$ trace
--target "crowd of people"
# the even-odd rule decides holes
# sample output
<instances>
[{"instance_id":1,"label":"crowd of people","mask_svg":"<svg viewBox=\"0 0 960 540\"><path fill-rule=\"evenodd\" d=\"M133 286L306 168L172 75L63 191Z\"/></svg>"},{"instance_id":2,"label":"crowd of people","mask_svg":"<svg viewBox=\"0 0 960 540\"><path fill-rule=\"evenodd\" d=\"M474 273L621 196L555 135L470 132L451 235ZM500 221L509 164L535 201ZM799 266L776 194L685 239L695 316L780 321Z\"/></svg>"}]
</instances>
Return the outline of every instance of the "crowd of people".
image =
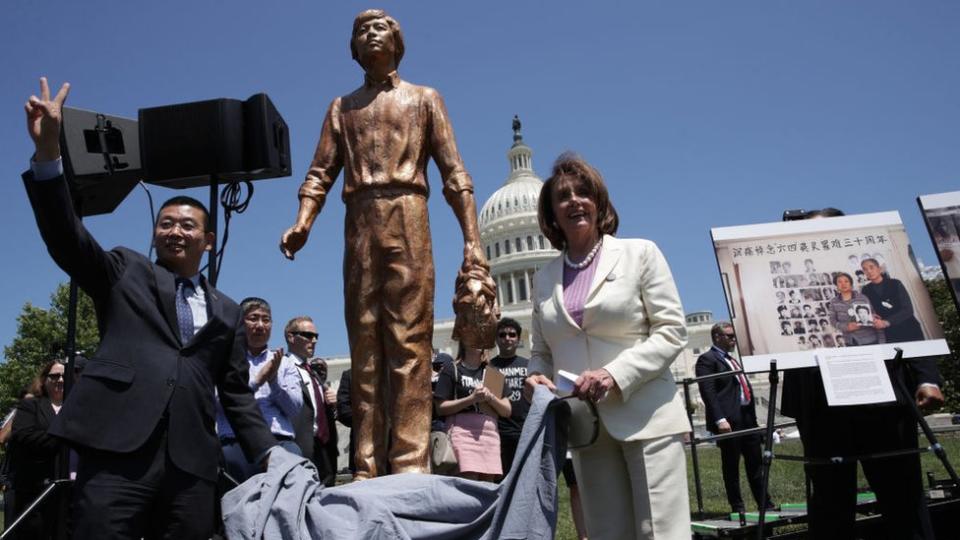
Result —
<instances>
[{"instance_id":1,"label":"crowd of people","mask_svg":"<svg viewBox=\"0 0 960 540\"><path fill-rule=\"evenodd\" d=\"M55 457L67 446L75 452L71 529L76 538L208 538L215 528L218 470L239 483L264 468L276 446L309 459L327 487L336 481L337 421L353 428L350 439L355 479L366 479L387 472L420 472L428 441L416 437L423 410L416 389L426 386L427 362L433 364L433 427L448 433L461 477L497 482L512 469L529 399L539 384L555 392L561 384L575 397L593 404L597 417L589 444L573 448L565 471L580 537L690 539L691 529L684 442L691 428L670 367L687 344L685 317L668 263L654 241L617 238L619 219L600 172L575 154L558 157L537 201L539 228L561 255L541 268L534 282L530 359L517 355L523 328L506 317L495 326L499 354L490 360L482 349L462 345L455 359L429 358L429 323L415 311L417 328L401 328L403 340L377 335L381 283L361 282L348 286L347 315L353 370L343 373L337 394L329 387L325 363L314 359L318 333L310 316L295 316L283 327L286 349L269 350L273 317L268 301L252 296L237 304L200 274L201 258L216 245L207 209L194 198L176 196L160 206L153 233L156 261L126 248L102 249L75 213L60 153L61 110L70 86L52 96L46 80L41 78L41 92L26 103L27 127L36 149L24 182L40 233L54 261L90 295L97 308L102 343L66 402L63 393L63 364L46 364L31 395L18 403L10 431L15 512L32 500L45 480L64 476ZM819 410L823 387L798 375L785 380L784 412L790 381L801 400L795 414L808 456L833 456L842 422L875 428L873 452L916 443L916 426L902 408L834 415ZM913 340L918 328L901 283L885 275L876 259L861 261L866 283L861 291L873 308L873 326L888 342ZM398 26L392 39L388 16L376 11L355 23L353 45L368 55L366 93L405 87L394 71L403 51ZM884 512L897 517L897 505L908 505L916 518L896 522L904 532L930 528L919 489L919 463L915 456L866 470ZM302 190L298 223L283 236L283 251L290 258L301 246L342 163L335 134L326 127L311 172ZM430 250L429 241L404 252L404 271L385 280L417 298L391 297L387 305L432 313L433 264L422 265ZM479 269L485 264L476 233L472 189L458 156L449 146L445 192L464 228L465 253ZM412 219L389 236L424 240L425 196L376 192L353 200L347 211L353 225L391 206L406 206ZM825 469L812 470L811 522L820 526L854 498L837 505L835 493L849 494L855 469ZM711 390L734 408L707 413L714 428L730 431L756 424L750 383L741 375ZM348 229L348 264L364 277L377 273L366 266L383 254L364 251L386 232L378 221L375 227ZM922 405L942 404L935 364L914 362L916 400ZM713 371L738 371L729 325L714 331ZM724 452L725 481L743 455L755 471L756 447L745 440ZM371 406L385 381L393 410L412 412L406 422L393 422ZM44 517L42 508L22 534L42 539L54 521ZM850 276L835 280L838 302L854 297L845 289ZM401 358L386 367L384 342ZM739 493L728 493L732 507L744 505ZM751 486L760 505L774 505L760 498L751 471ZM890 494L898 489L909 496L905 501ZM349 173L352 180L364 180L361 170ZM398 282L413 275L418 283Z\"/></svg>"}]
</instances>

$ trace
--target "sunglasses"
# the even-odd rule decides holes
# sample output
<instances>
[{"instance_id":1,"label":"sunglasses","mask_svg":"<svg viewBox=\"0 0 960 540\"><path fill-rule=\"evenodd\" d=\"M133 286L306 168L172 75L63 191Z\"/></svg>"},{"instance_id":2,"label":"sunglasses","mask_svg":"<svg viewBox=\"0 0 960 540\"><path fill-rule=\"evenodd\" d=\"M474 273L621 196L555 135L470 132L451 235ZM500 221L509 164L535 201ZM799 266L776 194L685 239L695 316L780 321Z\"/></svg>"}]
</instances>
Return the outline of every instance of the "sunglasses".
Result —
<instances>
[{"instance_id":1,"label":"sunglasses","mask_svg":"<svg viewBox=\"0 0 960 540\"><path fill-rule=\"evenodd\" d=\"M309 340L313 340L318 339L318 333L306 331L293 331L291 334L296 335Z\"/></svg>"},{"instance_id":2,"label":"sunglasses","mask_svg":"<svg viewBox=\"0 0 960 540\"><path fill-rule=\"evenodd\" d=\"M57 373L48 373L46 377L51 380L53 381L57 381L63 379L63 374Z\"/></svg>"}]
</instances>

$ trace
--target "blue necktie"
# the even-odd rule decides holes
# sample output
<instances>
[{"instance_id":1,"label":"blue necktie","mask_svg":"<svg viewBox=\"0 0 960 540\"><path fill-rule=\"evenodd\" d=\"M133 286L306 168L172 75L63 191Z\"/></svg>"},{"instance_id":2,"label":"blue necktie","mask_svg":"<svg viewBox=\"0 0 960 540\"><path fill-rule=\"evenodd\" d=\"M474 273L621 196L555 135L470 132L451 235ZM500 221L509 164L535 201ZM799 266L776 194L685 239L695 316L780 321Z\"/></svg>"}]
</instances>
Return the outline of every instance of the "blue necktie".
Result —
<instances>
[{"instance_id":1,"label":"blue necktie","mask_svg":"<svg viewBox=\"0 0 960 540\"><path fill-rule=\"evenodd\" d=\"M183 278L177 278L176 283L177 287L176 292L176 308L178 321L182 344L186 345L194 335L194 323L192 311L187 301L187 294L192 294L194 288L191 280Z\"/></svg>"}]
</instances>

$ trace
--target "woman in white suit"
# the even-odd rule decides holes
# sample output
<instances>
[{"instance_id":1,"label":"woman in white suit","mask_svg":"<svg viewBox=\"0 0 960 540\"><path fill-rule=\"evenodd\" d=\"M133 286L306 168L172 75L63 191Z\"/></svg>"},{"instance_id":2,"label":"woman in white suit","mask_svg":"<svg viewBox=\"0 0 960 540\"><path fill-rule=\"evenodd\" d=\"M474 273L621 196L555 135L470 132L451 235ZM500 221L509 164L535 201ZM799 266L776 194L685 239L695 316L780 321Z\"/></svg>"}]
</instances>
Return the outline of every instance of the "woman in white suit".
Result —
<instances>
[{"instance_id":1,"label":"woman in white suit","mask_svg":"<svg viewBox=\"0 0 960 540\"><path fill-rule=\"evenodd\" d=\"M599 172L574 154L560 155L539 195L539 226L554 247L564 252L536 274L533 319L533 343L528 390L538 383L555 389L552 379L559 369L577 374L574 395L595 402L600 418L598 439L591 446L573 451L573 461L582 496L588 533L591 539L689 539L691 534L683 434L691 430L669 366L680 353L686 341L684 314L670 270L659 248L649 240L613 238L619 222Z\"/></svg>"}]
</instances>

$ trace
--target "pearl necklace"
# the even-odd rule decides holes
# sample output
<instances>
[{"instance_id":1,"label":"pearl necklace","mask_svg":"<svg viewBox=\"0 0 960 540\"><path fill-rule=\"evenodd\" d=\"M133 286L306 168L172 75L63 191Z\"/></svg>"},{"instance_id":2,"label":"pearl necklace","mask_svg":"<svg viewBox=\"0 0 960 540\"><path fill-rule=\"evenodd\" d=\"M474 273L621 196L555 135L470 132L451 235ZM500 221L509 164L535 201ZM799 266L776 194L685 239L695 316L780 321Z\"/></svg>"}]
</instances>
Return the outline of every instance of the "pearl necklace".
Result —
<instances>
[{"instance_id":1,"label":"pearl necklace","mask_svg":"<svg viewBox=\"0 0 960 540\"><path fill-rule=\"evenodd\" d=\"M581 262L577 263L572 262L568 255L568 251L564 250L564 263L570 268L576 270L580 270L590 265L593 260L599 252L602 242L602 237L593 247L591 250Z\"/></svg>"}]
</instances>

